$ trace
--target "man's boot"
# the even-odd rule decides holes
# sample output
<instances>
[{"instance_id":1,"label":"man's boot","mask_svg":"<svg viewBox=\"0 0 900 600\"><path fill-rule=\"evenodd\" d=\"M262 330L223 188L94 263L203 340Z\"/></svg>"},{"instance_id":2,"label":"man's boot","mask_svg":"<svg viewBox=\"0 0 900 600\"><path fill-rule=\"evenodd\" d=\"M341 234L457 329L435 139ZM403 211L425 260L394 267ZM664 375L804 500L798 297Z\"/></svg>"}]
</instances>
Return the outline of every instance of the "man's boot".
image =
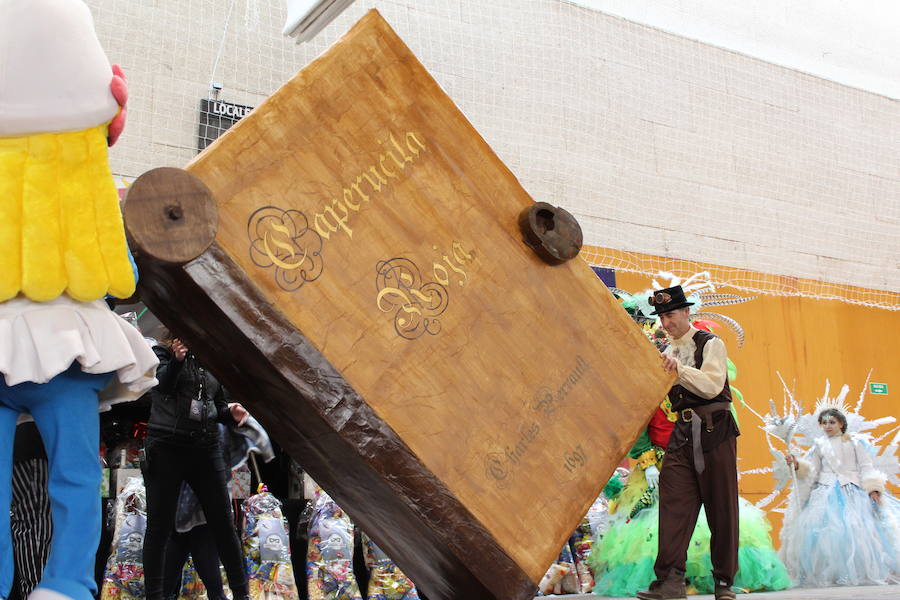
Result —
<instances>
[{"instance_id":1,"label":"man's boot","mask_svg":"<svg viewBox=\"0 0 900 600\"><path fill-rule=\"evenodd\" d=\"M727 585L726 583L721 581L717 581L715 585L714 594L715 600L736 600L736 593L732 591L731 586Z\"/></svg>"},{"instance_id":2,"label":"man's boot","mask_svg":"<svg viewBox=\"0 0 900 600\"><path fill-rule=\"evenodd\" d=\"M683 574L671 574L664 580L657 580L651 583L648 590L638 592L636 597L641 600L686 600L686 588Z\"/></svg>"}]
</instances>

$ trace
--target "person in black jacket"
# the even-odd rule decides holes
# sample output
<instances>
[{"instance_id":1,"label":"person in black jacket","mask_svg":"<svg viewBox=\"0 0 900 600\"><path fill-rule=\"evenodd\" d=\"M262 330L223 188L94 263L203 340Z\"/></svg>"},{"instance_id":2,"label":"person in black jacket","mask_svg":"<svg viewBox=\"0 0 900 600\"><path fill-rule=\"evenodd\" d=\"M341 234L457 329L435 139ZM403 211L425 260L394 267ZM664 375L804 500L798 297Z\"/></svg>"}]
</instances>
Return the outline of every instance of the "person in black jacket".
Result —
<instances>
[{"instance_id":1,"label":"person in black jacket","mask_svg":"<svg viewBox=\"0 0 900 600\"><path fill-rule=\"evenodd\" d=\"M145 445L144 475L147 501L147 524L143 554L146 600L162 600L165 546L174 526L177 502L182 481L187 482L198 497L216 541L216 546L235 600L244 600L250 597L239 542L233 521L227 486L228 472L218 434L218 423L232 422L241 426L249 415L239 403L229 403L224 389L210 372L204 368L181 340L173 339L170 343L153 347L161 363L156 374L160 384L152 392L151 413Z\"/></svg>"}]
</instances>

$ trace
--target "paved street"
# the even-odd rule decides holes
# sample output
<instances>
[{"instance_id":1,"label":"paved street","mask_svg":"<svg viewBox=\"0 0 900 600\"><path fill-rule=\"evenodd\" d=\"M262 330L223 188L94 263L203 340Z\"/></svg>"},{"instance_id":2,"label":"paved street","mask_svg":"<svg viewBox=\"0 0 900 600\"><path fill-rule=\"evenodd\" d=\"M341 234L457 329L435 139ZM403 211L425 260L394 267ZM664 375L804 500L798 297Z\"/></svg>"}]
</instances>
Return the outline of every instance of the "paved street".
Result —
<instances>
[{"instance_id":1,"label":"paved street","mask_svg":"<svg viewBox=\"0 0 900 600\"><path fill-rule=\"evenodd\" d=\"M882 586L844 587L805 589L799 588L776 592L755 593L746 595L738 595L749 600L817 600L840 599L867 600L900 600L900 585ZM599 597L592 595L561 595L559 596L545 596L540 599L573 600L603 600ZM713 600L713 595L699 595L697 596L688 596L689 600Z\"/></svg>"}]
</instances>

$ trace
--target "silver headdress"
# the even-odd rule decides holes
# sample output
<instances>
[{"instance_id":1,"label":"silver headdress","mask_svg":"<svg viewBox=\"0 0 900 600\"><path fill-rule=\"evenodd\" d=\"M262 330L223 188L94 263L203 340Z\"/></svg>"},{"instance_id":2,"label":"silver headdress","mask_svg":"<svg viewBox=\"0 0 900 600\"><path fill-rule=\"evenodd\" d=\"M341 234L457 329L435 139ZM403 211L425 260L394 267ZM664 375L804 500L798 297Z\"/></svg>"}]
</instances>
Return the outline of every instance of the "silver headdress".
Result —
<instances>
[{"instance_id":1,"label":"silver headdress","mask_svg":"<svg viewBox=\"0 0 900 600\"><path fill-rule=\"evenodd\" d=\"M716 293L716 287L710 279L710 272L697 272L684 280L671 272L659 271L656 276L667 283L660 283L655 277L652 281L652 289L633 297L641 313L650 320L654 318L651 314L653 310L646 298L652 295L652 291L680 285L684 291L687 300L694 303L691 309L691 318L696 319L712 320L724 325L730 329L736 334L739 347L743 346L745 335L743 328L735 319L721 313L708 311L710 308L740 304L755 298L745 297L724 293Z\"/></svg>"}]
</instances>

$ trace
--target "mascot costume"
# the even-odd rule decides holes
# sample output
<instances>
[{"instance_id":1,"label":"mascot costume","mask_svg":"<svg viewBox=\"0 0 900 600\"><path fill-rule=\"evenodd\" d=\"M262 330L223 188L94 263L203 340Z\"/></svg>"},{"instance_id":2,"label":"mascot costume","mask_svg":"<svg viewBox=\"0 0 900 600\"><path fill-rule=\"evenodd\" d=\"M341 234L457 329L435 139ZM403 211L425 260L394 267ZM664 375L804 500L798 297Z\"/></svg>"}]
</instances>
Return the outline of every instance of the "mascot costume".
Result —
<instances>
[{"instance_id":1,"label":"mascot costume","mask_svg":"<svg viewBox=\"0 0 900 600\"><path fill-rule=\"evenodd\" d=\"M136 398L155 384L156 357L138 331L106 307L105 296L125 298L134 293L136 274L127 248L117 194L108 163L107 145L114 142L124 123L125 83L120 70L112 70L95 34L91 14L82 0L0 0L0 375L0 600L10 595L14 569L9 516L13 438L17 420L31 416L40 430L48 456L53 538L42 580L29 597L33 600L91 600L96 588L92 572L101 529L98 407Z\"/></svg>"}]
</instances>

